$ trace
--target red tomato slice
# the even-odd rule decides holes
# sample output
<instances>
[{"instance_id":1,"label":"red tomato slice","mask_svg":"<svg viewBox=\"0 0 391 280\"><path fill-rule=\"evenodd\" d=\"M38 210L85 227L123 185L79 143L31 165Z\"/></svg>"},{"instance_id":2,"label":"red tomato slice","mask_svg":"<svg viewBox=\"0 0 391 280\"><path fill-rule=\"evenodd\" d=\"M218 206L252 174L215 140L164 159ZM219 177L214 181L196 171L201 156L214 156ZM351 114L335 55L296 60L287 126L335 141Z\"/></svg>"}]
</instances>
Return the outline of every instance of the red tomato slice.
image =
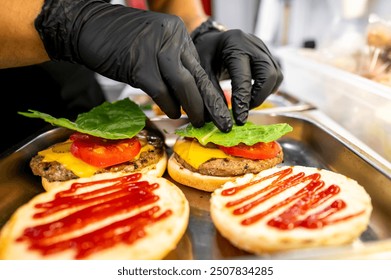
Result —
<instances>
[{"instance_id":1,"label":"red tomato slice","mask_svg":"<svg viewBox=\"0 0 391 280\"><path fill-rule=\"evenodd\" d=\"M75 133L70 136L70 138L73 142L71 146L71 153L76 157L91 165L98 167L103 168L122 163L133 159L139 152L141 148L141 145L139 141L136 137L129 139L113 140L109 140L80 133Z\"/></svg>"},{"instance_id":2,"label":"red tomato slice","mask_svg":"<svg viewBox=\"0 0 391 280\"><path fill-rule=\"evenodd\" d=\"M231 90L225 89L222 91L224 92L224 96L227 102L228 108L231 108L232 104L231 105L232 92Z\"/></svg>"},{"instance_id":3,"label":"red tomato slice","mask_svg":"<svg viewBox=\"0 0 391 280\"><path fill-rule=\"evenodd\" d=\"M241 143L241 144L231 147L227 147L219 146L220 149L227 154L234 156L246 158L251 159L260 160L274 158L281 150L281 146L275 141L267 143L260 142L255 144L251 146L246 145Z\"/></svg>"}]
</instances>

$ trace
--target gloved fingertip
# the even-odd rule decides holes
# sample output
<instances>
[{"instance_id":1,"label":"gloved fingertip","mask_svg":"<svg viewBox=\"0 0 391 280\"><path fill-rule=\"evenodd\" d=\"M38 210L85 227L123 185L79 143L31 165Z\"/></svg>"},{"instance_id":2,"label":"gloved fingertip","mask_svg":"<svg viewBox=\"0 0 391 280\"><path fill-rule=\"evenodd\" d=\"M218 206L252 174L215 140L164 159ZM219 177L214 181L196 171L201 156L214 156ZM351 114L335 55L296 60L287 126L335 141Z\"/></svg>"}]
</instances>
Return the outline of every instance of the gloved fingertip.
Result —
<instances>
[{"instance_id":1,"label":"gloved fingertip","mask_svg":"<svg viewBox=\"0 0 391 280\"><path fill-rule=\"evenodd\" d=\"M226 117L221 119L220 118L219 122L215 122L215 124L218 128L221 131L226 133L232 130L233 123L231 117Z\"/></svg>"},{"instance_id":2,"label":"gloved fingertip","mask_svg":"<svg viewBox=\"0 0 391 280\"><path fill-rule=\"evenodd\" d=\"M198 121L190 120L191 124L196 128L198 128L202 127L205 123L205 121L200 120Z\"/></svg>"},{"instance_id":3,"label":"gloved fingertip","mask_svg":"<svg viewBox=\"0 0 391 280\"><path fill-rule=\"evenodd\" d=\"M246 111L240 114L235 116L235 121L237 125L243 125L247 122L248 116L248 112Z\"/></svg>"}]
</instances>

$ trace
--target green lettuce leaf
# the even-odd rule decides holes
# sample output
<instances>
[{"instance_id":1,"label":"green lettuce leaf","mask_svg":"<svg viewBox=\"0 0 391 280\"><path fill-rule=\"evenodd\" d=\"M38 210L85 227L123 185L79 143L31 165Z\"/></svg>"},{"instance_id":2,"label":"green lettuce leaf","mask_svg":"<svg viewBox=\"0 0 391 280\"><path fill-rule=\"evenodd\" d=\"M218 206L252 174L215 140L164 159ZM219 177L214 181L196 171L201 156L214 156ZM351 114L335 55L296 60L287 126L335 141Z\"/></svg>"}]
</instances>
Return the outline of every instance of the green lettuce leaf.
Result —
<instances>
[{"instance_id":1,"label":"green lettuce leaf","mask_svg":"<svg viewBox=\"0 0 391 280\"><path fill-rule=\"evenodd\" d=\"M238 145L240 142L250 146L260 142L270 142L278 139L287 133L292 131L293 129L289 124L283 123L267 125L257 125L247 121L243 126L234 125L231 131L227 133L221 132L211 121L200 128L196 128L190 124L182 128L177 129L175 132L178 136L196 138L200 144L205 145L210 142L219 145L227 147Z\"/></svg>"},{"instance_id":2,"label":"green lettuce leaf","mask_svg":"<svg viewBox=\"0 0 391 280\"><path fill-rule=\"evenodd\" d=\"M65 118L56 118L48 114L29 109L28 112L17 112L21 115L32 118L40 118L53 125L67 128L72 130L107 139L121 139L130 138L134 136L144 128L146 124L146 116L139 106L128 98L111 103L109 102L105 102L89 111L89 112L79 114L74 122L71 121Z\"/></svg>"}]
</instances>

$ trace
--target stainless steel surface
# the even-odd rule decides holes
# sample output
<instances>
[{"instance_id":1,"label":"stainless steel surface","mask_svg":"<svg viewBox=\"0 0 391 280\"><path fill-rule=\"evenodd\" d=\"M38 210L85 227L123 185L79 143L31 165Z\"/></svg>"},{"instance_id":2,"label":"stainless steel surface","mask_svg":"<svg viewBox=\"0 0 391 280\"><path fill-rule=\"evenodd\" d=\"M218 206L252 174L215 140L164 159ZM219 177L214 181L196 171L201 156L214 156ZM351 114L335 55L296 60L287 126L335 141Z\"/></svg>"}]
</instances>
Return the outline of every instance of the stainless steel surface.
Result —
<instances>
[{"instance_id":1,"label":"stainless steel surface","mask_svg":"<svg viewBox=\"0 0 391 280\"><path fill-rule=\"evenodd\" d=\"M249 118L253 123L264 124L283 122L289 123L293 127L293 131L281 138L280 142L284 150L285 156L284 165L300 165L324 168L344 174L356 180L363 185L372 198L374 208L368 229L362 234L359 241L346 247L305 250L301 250L279 254L255 256L240 250L233 246L217 232L211 220L209 212L209 193L183 186L179 186L183 191L190 203L191 213L188 229L176 249L168 255L166 259L231 259L235 258L284 259L304 258L308 259L319 258L350 258L356 256L367 258L382 256L391 249L391 191L391 175L387 165L379 161L364 149L356 145L356 141L348 134L344 135L337 133L337 129L326 126L327 122L322 122L322 115L316 117L308 111L303 112L277 113L251 113ZM0 160L0 228L18 207L39 193L44 191L41 185L40 179L32 175L28 165L29 160L35 153L53 143L66 138L69 132L64 129L53 129L37 137L13 153ZM151 119L152 123L160 130L165 137L169 152L176 138L174 132L177 127L187 123L187 118L172 120L165 117L156 117Z\"/></svg>"}]
</instances>

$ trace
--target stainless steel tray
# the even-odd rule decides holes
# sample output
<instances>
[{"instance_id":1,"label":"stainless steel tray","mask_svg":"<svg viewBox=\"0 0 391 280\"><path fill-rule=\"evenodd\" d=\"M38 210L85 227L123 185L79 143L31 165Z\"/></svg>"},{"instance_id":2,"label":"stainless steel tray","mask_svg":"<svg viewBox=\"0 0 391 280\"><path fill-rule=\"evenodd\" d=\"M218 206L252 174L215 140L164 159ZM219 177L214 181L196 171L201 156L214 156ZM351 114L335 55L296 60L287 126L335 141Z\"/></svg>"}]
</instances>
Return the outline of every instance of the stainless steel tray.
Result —
<instances>
[{"instance_id":1,"label":"stainless steel tray","mask_svg":"<svg viewBox=\"0 0 391 280\"><path fill-rule=\"evenodd\" d=\"M280 142L284 150L285 156L284 165L302 165L329 169L346 175L356 180L363 185L372 198L374 208L369 227L361 236L359 241L351 245L345 247L292 251L285 254L279 254L255 256L240 250L233 246L217 232L211 220L209 212L209 202L210 194L202 191L179 185L188 199L191 207L190 220L188 229L176 249L168 255L166 259L225 259L242 258L276 259L351 258L356 257L363 258L386 257L391 258L391 224L391 177L388 163L379 161L366 147L358 146L356 140L347 133L338 133L337 124L322 121L327 117L320 116L316 109L301 112L279 113L251 113L249 118L253 123L264 124L282 122L290 123L294 131L281 138ZM0 159L0 227L2 227L16 209L37 194L44 191L41 185L40 179L32 174L28 165L29 159L40 150L58 141L65 139L70 133L64 129L58 128L50 130L39 135L12 153ZM169 154L176 139L174 131L178 127L188 122L186 118L172 120L166 117L154 117L151 122L165 137Z\"/></svg>"}]
</instances>

